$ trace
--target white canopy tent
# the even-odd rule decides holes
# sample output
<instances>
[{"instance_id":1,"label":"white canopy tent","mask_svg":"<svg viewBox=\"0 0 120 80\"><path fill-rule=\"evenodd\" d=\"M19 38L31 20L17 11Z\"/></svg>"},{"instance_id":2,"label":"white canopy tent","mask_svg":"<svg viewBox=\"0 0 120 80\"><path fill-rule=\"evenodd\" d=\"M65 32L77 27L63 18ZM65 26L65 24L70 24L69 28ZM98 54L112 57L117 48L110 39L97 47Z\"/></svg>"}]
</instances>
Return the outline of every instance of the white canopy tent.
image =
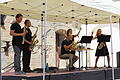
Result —
<instances>
[{"instance_id":1,"label":"white canopy tent","mask_svg":"<svg viewBox=\"0 0 120 80\"><path fill-rule=\"evenodd\" d=\"M44 11L44 10L48 12L44 14L48 15L47 16L46 20L45 21L57 22L70 23L74 21L78 22L82 24L86 24L86 20L87 20L87 24L109 24L111 21L111 23L115 23L119 22L119 15L111 12L102 11L103 9L99 8L102 10L100 10L96 7L92 8L90 8L94 6L86 7L89 5L85 6L83 6L87 4L82 4L82 5L71 1L69 0L48 0L47 5L46 4L47 8L47 10L43 4L44 2L45 4L45 0L13 0L9 2L0 3L0 14L11 15L9 16L14 16L18 13L19 13L23 14L26 18L30 18L40 20L42 16L41 15ZM110 17L108 16L113 15ZM82 2L84 0L80 1ZM110 22L109 20L110 18ZM46 43L45 41L44 43ZM44 78L45 80L45 77Z\"/></svg>"},{"instance_id":2,"label":"white canopy tent","mask_svg":"<svg viewBox=\"0 0 120 80\"><path fill-rule=\"evenodd\" d=\"M101 10L106 11L111 13L120 15L120 4L119 6L120 2L119 0L83 0L85 1L81 0L70 0L72 1L80 4L85 5L89 7L91 7Z\"/></svg>"},{"instance_id":3,"label":"white canopy tent","mask_svg":"<svg viewBox=\"0 0 120 80\"><path fill-rule=\"evenodd\" d=\"M48 21L57 22L64 22L69 23L73 21L76 21L82 23L80 24L85 24L85 20L86 18L88 19L88 23L91 24L97 24L102 23L100 24L109 23L109 14L110 14L112 13L100 10L93 8L82 5L69 0L48 0ZM37 20L41 19L41 15L44 7L43 6L44 0L12 0L12 1L1 3L0 4L0 14L4 14L12 16L17 15L15 14L20 13L24 15L24 17L28 18L39 19ZM114 18L113 17L113 22L118 22L118 20L119 16L115 14L112 14Z\"/></svg>"}]
</instances>

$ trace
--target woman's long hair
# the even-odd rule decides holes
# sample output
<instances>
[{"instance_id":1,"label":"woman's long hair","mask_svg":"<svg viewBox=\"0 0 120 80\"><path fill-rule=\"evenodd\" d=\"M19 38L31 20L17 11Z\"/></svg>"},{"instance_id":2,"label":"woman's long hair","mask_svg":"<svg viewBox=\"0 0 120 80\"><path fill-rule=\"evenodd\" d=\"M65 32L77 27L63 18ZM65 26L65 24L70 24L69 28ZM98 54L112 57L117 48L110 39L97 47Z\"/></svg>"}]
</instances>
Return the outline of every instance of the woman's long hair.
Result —
<instances>
[{"instance_id":1,"label":"woman's long hair","mask_svg":"<svg viewBox=\"0 0 120 80\"><path fill-rule=\"evenodd\" d=\"M99 31L103 31L100 29L98 29L96 33L96 36L99 36Z\"/></svg>"},{"instance_id":2,"label":"woman's long hair","mask_svg":"<svg viewBox=\"0 0 120 80\"><path fill-rule=\"evenodd\" d=\"M69 33L72 29L68 29L67 31L67 35L68 37Z\"/></svg>"}]
</instances>

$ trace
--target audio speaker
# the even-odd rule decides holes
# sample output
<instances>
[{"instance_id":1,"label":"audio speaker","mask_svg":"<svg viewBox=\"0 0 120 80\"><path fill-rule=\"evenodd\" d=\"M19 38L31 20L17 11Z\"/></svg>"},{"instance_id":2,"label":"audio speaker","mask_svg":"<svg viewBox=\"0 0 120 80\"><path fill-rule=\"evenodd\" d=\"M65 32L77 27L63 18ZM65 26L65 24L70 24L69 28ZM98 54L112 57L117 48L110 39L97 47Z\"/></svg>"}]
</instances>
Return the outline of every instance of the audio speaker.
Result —
<instances>
[{"instance_id":1,"label":"audio speaker","mask_svg":"<svg viewBox=\"0 0 120 80\"><path fill-rule=\"evenodd\" d=\"M117 52L117 67L120 68L120 52Z\"/></svg>"}]
</instances>

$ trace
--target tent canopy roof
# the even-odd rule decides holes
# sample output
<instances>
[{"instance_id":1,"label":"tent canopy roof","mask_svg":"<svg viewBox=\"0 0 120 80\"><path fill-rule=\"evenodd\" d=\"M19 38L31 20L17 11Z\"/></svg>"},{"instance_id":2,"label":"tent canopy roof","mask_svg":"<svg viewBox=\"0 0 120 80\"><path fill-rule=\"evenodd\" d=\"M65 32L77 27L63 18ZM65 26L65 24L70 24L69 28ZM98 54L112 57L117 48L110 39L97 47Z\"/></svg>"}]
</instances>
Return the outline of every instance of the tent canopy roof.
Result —
<instances>
[{"instance_id":1,"label":"tent canopy roof","mask_svg":"<svg viewBox=\"0 0 120 80\"><path fill-rule=\"evenodd\" d=\"M95 8L101 10L105 11L116 14L120 15L120 0L115 1L113 0L70 0L72 1L80 4L85 5L89 7Z\"/></svg>"},{"instance_id":2,"label":"tent canopy roof","mask_svg":"<svg viewBox=\"0 0 120 80\"><path fill-rule=\"evenodd\" d=\"M69 0L48 0L48 21L55 22L60 22L69 23L74 21L79 22L83 24L85 24L87 19L88 23L89 24L105 24L109 23L109 16L111 13L100 10L93 8L88 7L83 5L81 5L77 3L73 2ZM24 15L24 17L29 18L40 20L41 19L41 15L44 10L44 6L45 7L43 4L45 0L15 0L8 2L4 3L0 3L0 14L4 14L12 16L14 16L18 13L20 13ZM111 14L113 15L113 23L118 22L119 18L119 16L115 14Z\"/></svg>"}]
</instances>

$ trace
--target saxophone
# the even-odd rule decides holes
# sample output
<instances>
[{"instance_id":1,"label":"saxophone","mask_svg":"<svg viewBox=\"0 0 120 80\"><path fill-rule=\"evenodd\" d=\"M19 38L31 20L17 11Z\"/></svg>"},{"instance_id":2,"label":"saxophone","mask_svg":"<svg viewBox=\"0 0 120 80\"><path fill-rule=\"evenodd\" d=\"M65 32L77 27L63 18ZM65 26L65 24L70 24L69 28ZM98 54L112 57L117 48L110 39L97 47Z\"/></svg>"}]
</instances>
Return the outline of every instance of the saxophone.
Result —
<instances>
[{"instance_id":1,"label":"saxophone","mask_svg":"<svg viewBox=\"0 0 120 80\"><path fill-rule=\"evenodd\" d=\"M32 51L33 51L33 50L38 42L39 42L37 38L36 40L38 29L38 27L36 27L36 31L34 35L33 34L32 42L31 40L32 44L29 46L29 50Z\"/></svg>"},{"instance_id":2,"label":"saxophone","mask_svg":"<svg viewBox=\"0 0 120 80\"><path fill-rule=\"evenodd\" d=\"M76 45L81 41L76 41L78 42L72 42L70 45L69 51L70 50L74 50L78 48L79 46Z\"/></svg>"},{"instance_id":3,"label":"saxophone","mask_svg":"<svg viewBox=\"0 0 120 80\"><path fill-rule=\"evenodd\" d=\"M104 41L103 43L102 41L98 47L98 49L102 49L105 45Z\"/></svg>"}]
</instances>

